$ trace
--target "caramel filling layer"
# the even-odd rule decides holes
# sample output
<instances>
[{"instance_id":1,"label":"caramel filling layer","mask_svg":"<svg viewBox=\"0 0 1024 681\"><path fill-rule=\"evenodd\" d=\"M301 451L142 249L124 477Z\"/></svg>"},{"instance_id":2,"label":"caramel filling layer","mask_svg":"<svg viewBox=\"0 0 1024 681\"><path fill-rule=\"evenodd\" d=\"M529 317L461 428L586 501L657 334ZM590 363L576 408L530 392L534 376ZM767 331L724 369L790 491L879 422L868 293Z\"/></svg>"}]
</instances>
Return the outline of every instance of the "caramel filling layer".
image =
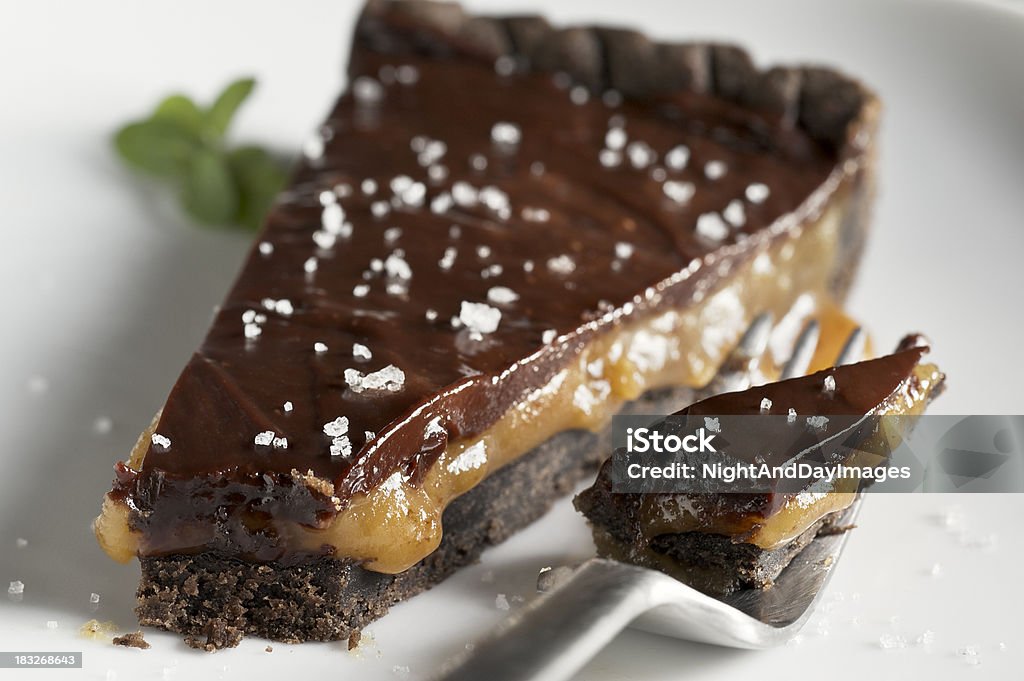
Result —
<instances>
[{"instance_id":1,"label":"caramel filling layer","mask_svg":"<svg viewBox=\"0 0 1024 681\"><path fill-rule=\"evenodd\" d=\"M781 509L769 516L726 514L704 514L690 503L688 495L644 495L640 510L640 531L649 539L665 534L696 532L723 535L770 550L791 542L813 524L828 514L847 508L855 500L858 481L854 479L838 479L826 490L802 493L789 497ZM892 396L876 413L888 417L880 421L880 431L863 443L866 451L892 451L898 446L906 431L906 424L899 417L913 417L922 414L928 402L928 395L941 375L936 366L928 363L916 366L913 379L905 389ZM850 465L873 465L871 461L849 461Z\"/></svg>"},{"instance_id":2,"label":"caramel filling layer","mask_svg":"<svg viewBox=\"0 0 1024 681\"><path fill-rule=\"evenodd\" d=\"M451 443L426 474L421 485L413 484L397 472L368 494L357 494L333 519L320 528L273 520L273 530L296 550L322 553L329 548L337 558L360 560L367 569L387 573L403 572L433 552L442 540L442 512L451 501L473 488L490 473L512 462L561 431L576 429L601 430L624 403L655 389L678 386L704 387L754 316L768 310L778 318L820 316L830 308L826 292L837 255L839 227L845 201L834 201L813 223L791 231L750 260L723 275L724 285L712 291L699 290L685 309L673 309L633 322L625 323L588 343L571 364L501 417L480 436ZM190 546L151 547L140 533L129 529L127 508L108 497L95 529L102 546L115 559L125 561L136 555L202 549L202 541L195 538ZM831 325L848 326L849 322L836 313L823 318L826 334ZM137 470L146 447L137 448L129 465ZM177 536L185 542L191 528L183 528Z\"/></svg>"}]
</instances>

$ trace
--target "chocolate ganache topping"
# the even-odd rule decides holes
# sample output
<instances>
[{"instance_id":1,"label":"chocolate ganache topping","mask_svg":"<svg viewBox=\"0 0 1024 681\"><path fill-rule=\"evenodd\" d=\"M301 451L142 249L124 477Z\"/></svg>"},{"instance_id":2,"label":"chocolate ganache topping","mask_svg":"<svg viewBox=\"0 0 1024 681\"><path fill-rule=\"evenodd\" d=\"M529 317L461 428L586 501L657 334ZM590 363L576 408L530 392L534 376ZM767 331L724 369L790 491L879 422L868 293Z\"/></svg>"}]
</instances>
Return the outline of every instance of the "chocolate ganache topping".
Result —
<instances>
[{"instance_id":1,"label":"chocolate ganache topping","mask_svg":"<svg viewBox=\"0 0 1024 681\"><path fill-rule=\"evenodd\" d=\"M141 509L231 484L272 485L299 471L333 483L318 502L299 510L269 509L309 522L340 509L353 494L371 490L397 471L415 481L449 442L481 433L526 394L548 382L589 340L603 331L666 305L684 306L816 209L843 181L842 159L849 153L849 81L830 106L809 106L809 92L824 92L816 71L739 72L785 90L786 74L803 73L805 111L744 103L722 69L730 52L720 53L718 71L705 59L706 74L661 78L669 89L631 94L615 68L591 78L578 70L577 35L595 36L611 47L629 33L556 31L531 19L485 20L476 33L396 10L409 3L372 4L360 24L349 72L350 84L306 149L289 188L280 196L208 335L173 387L138 472L120 464L115 493ZM499 47L476 39L501 26ZM531 49L531 26L550 37ZM714 55L709 46L693 54Z\"/></svg>"}]
</instances>

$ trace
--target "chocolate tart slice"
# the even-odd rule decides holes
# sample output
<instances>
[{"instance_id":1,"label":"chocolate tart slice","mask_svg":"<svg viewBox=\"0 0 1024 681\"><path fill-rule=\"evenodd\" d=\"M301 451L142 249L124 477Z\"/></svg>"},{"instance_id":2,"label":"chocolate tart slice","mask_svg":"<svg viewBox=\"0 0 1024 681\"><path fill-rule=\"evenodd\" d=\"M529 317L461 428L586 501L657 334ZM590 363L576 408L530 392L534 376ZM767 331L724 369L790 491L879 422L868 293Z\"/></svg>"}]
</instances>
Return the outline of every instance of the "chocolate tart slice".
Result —
<instances>
[{"instance_id":1,"label":"chocolate tart slice","mask_svg":"<svg viewBox=\"0 0 1024 681\"><path fill-rule=\"evenodd\" d=\"M708 594L725 595L744 588L768 588L779 574L818 534L843 530L834 524L866 484L857 478L774 480L754 485L765 489L733 492L698 492L615 493L615 465L612 458L603 464L594 485L576 496L575 507L589 520L600 555L664 571ZM676 412L689 420L713 418L739 460L774 466L789 460L852 466L884 465L884 455L912 430L915 419L942 390L945 377L934 365L920 362L927 349L920 336L909 336L893 354L739 392L716 395ZM680 420L661 423L661 429L676 427Z\"/></svg>"},{"instance_id":2,"label":"chocolate tart slice","mask_svg":"<svg viewBox=\"0 0 1024 681\"><path fill-rule=\"evenodd\" d=\"M142 562L137 611L142 623L184 633L193 646L233 646L245 633L291 641L345 639L398 601L427 589L537 517L595 468L606 449L609 416L623 409L666 413L687 402L757 312L815 314L842 301L861 252L871 191L877 100L857 82L830 70L811 68L756 69L742 49L722 45L657 43L629 30L588 27L554 28L540 17L477 17L450 3L377 1L368 3L356 26L348 86L311 142L199 349L181 373L163 408L117 473L96 525L98 540L114 559Z\"/></svg>"}]
</instances>

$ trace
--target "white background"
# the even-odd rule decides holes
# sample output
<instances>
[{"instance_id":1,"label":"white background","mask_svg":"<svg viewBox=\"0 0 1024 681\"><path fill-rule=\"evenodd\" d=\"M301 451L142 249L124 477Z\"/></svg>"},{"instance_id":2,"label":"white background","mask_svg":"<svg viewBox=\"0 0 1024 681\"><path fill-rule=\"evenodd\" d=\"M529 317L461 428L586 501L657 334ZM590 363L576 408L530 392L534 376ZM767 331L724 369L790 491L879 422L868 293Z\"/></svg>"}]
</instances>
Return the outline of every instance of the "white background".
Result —
<instances>
[{"instance_id":1,"label":"white background","mask_svg":"<svg viewBox=\"0 0 1024 681\"><path fill-rule=\"evenodd\" d=\"M85 650L85 671L25 672L24 678L232 678L322 672L337 678L395 678L400 665L418 679L499 620L496 594L529 596L538 567L581 559L593 551L583 523L565 502L539 523L431 593L409 602L370 628L376 641L355 657L340 644L276 645L269 655L257 640L212 656L188 650L175 636L150 632L151 651L115 649L75 637L76 628L94 615L129 630L137 567L113 565L96 546L88 529L112 470L163 400L241 262L249 235L198 229L186 223L166 195L120 168L108 140L115 125L144 112L174 88L206 99L233 76L255 74L261 86L239 117L235 138L296 150L340 89L356 2L188 2L3 3L0 7L0 368L0 587L20 579L27 589L21 604L0 597L0 650ZM881 192L872 242L852 302L852 313L866 321L883 348L911 329L929 333L950 386L934 410L949 413L1024 413L1020 360L1024 183L1024 17L988 6L904 0L679 2L582 0L548 3L552 18L632 23L664 38L716 37L746 43L760 60L816 60L839 66L875 85L886 104ZM902 676L1018 678L1024 655L1020 580L1022 496L902 497L870 497L822 608L797 644L759 654L712 648L627 631L580 675L586 679L783 678L812 674L834 679ZM495 0L471 4L492 9L538 8L541 0ZM908 639L907 649L882 650L878 639L899 635ZM971 666L955 652L976 645L980 664ZM92 429L97 417L113 419L113 431L102 436ZM935 632L931 647L913 643L927 629ZM88 606L91 591L103 595L97 613Z\"/></svg>"}]
</instances>

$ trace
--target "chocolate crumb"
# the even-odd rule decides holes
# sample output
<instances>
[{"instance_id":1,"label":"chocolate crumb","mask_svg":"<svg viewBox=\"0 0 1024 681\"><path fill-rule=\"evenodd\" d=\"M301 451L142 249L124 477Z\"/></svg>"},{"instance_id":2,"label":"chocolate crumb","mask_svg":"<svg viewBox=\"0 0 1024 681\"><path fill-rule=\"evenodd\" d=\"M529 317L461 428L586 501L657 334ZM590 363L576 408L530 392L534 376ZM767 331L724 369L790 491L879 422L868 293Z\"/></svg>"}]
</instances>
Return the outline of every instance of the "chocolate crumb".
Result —
<instances>
[{"instance_id":1,"label":"chocolate crumb","mask_svg":"<svg viewBox=\"0 0 1024 681\"><path fill-rule=\"evenodd\" d=\"M352 650L358 647L361 639L361 631L354 631L349 637L347 646L348 650Z\"/></svg>"},{"instance_id":2,"label":"chocolate crumb","mask_svg":"<svg viewBox=\"0 0 1024 681\"><path fill-rule=\"evenodd\" d=\"M152 646L144 639L144 635L141 631L137 631L120 636L114 637L111 644L126 647L131 647L141 649L148 649Z\"/></svg>"}]
</instances>

